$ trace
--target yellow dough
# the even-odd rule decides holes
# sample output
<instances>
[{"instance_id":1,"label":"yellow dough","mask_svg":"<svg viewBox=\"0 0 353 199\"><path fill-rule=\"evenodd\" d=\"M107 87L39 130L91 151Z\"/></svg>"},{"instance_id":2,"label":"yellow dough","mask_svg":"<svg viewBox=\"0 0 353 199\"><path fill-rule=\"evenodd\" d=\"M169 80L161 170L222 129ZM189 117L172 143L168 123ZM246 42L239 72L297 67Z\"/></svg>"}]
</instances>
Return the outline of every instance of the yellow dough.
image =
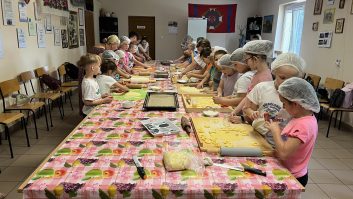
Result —
<instances>
[{"instance_id":1,"label":"yellow dough","mask_svg":"<svg viewBox=\"0 0 353 199\"><path fill-rule=\"evenodd\" d=\"M149 77L139 76L132 76L130 81L134 84L135 83L143 83L141 84L149 83L150 81Z\"/></svg>"},{"instance_id":2,"label":"yellow dough","mask_svg":"<svg viewBox=\"0 0 353 199\"><path fill-rule=\"evenodd\" d=\"M214 108L221 108L221 106L217 104L214 103L212 97L213 96L191 96L191 103L193 108L206 108L208 106Z\"/></svg>"},{"instance_id":3,"label":"yellow dough","mask_svg":"<svg viewBox=\"0 0 353 199\"><path fill-rule=\"evenodd\" d=\"M178 171L186 169L190 164L191 155L189 152L183 151L170 151L164 153L163 158L164 164L167 171Z\"/></svg>"},{"instance_id":4,"label":"yellow dough","mask_svg":"<svg viewBox=\"0 0 353 199\"><path fill-rule=\"evenodd\" d=\"M201 94L200 90L194 87L182 86L181 85L178 89L178 93L181 94Z\"/></svg>"}]
</instances>

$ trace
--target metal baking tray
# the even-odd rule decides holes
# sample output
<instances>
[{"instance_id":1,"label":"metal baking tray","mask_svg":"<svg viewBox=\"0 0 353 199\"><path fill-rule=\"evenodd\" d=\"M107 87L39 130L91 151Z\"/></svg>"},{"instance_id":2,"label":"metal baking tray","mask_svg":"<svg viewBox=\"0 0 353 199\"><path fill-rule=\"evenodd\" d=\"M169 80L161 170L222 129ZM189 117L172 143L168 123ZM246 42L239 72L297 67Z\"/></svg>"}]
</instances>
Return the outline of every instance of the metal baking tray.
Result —
<instances>
[{"instance_id":1,"label":"metal baking tray","mask_svg":"<svg viewBox=\"0 0 353 199\"><path fill-rule=\"evenodd\" d=\"M146 110L161 110L176 111L179 106L178 102L177 93L165 92L148 92L145 98L144 104L143 105L143 109Z\"/></svg>"}]
</instances>

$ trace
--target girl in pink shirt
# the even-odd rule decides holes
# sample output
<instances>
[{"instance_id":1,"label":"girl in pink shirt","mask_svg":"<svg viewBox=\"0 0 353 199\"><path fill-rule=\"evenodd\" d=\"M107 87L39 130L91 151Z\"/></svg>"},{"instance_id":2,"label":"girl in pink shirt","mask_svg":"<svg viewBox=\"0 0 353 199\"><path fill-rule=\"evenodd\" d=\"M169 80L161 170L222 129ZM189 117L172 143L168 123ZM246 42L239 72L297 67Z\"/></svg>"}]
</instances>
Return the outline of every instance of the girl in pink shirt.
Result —
<instances>
[{"instance_id":1,"label":"girl in pink shirt","mask_svg":"<svg viewBox=\"0 0 353 199\"><path fill-rule=\"evenodd\" d=\"M275 143L276 155L303 186L306 186L308 179L308 165L314 146L318 131L318 126L317 121L313 113L317 113L320 111L320 107L315 90L313 88L306 80L297 77L293 77L288 79L281 84L278 89L279 96L284 108L293 118L285 127L282 132L278 121L273 121L265 117L266 122L265 127L269 129L272 134Z\"/></svg>"}]
</instances>

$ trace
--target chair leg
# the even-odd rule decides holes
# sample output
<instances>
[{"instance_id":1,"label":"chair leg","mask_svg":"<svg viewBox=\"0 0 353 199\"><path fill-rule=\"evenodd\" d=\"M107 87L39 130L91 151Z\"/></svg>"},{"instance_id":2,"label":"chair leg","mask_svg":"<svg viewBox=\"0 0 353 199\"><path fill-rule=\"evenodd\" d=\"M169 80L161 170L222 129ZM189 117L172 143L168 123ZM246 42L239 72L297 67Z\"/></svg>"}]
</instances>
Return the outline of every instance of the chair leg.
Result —
<instances>
[{"instance_id":1,"label":"chair leg","mask_svg":"<svg viewBox=\"0 0 353 199\"><path fill-rule=\"evenodd\" d=\"M62 110L62 115L64 118L64 102L62 98L62 95L60 98L60 102ZM65 95L65 94L64 93L64 95Z\"/></svg>"},{"instance_id":2,"label":"chair leg","mask_svg":"<svg viewBox=\"0 0 353 199\"><path fill-rule=\"evenodd\" d=\"M46 106L45 105L43 106L45 117L46 123L47 131L49 131L49 127L47 115Z\"/></svg>"},{"instance_id":3,"label":"chair leg","mask_svg":"<svg viewBox=\"0 0 353 199\"><path fill-rule=\"evenodd\" d=\"M69 92L68 96L70 104L72 111L74 110L73 107L70 94Z\"/></svg>"},{"instance_id":4,"label":"chair leg","mask_svg":"<svg viewBox=\"0 0 353 199\"><path fill-rule=\"evenodd\" d=\"M38 133L38 131L36 122L36 118L34 112L35 111L31 111L33 112L33 119L35 127L36 139L38 139L39 138Z\"/></svg>"},{"instance_id":5,"label":"chair leg","mask_svg":"<svg viewBox=\"0 0 353 199\"><path fill-rule=\"evenodd\" d=\"M30 143L28 134L27 127L25 121L25 119L23 118L21 118L21 122L22 126L24 126L26 136L27 142L27 146L30 147Z\"/></svg>"},{"instance_id":6,"label":"chair leg","mask_svg":"<svg viewBox=\"0 0 353 199\"><path fill-rule=\"evenodd\" d=\"M342 121L343 111L341 111L340 118L339 126L338 129L340 130L341 129L341 125Z\"/></svg>"},{"instance_id":7,"label":"chair leg","mask_svg":"<svg viewBox=\"0 0 353 199\"><path fill-rule=\"evenodd\" d=\"M62 113L62 109L61 100L59 99L56 100L56 104L58 107L58 111L59 109L61 119L63 120L64 117Z\"/></svg>"},{"instance_id":8,"label":"chair leg","mask_svg":"<svg viewBox=\"0 0 353 199\"><path fill-rule=\"evenodd\" d=\"M329 123L326 136L328 138L330 128L332 120L332 119L334 112L333 110L330 116Z\"/></svg>"},{"instance_id":9,"label":"chair leg","mask_svg":"<svg viewBox=\"0 0 353 199\"><path fill-rule=\"evenodd\" d=\"M336 123L338 119L338 111L336 111L335 121L334 126L336 129Z\"/></svg>"},{"instance_id":10,"label":"chair leg","mask_svg":"<svg viewBox=\"0 0 353 199\"><path fill-rule=\"evenodd\" d=\"M48 101L48 109L50 121L51 127L53 127L52 116L51 112L51 108L50 104L54 103L52 102L54 101Z\"/></svg>"},{"instance_id":11,"label":"chair leg","mask_svg":"<svg viewBox=\"0 0 353 199\"><path fill-rule=\"evenodd\" d=\"M7 134L9 146L10 148L11 158L14 158L13 151L12 147L11 140L8 127L9 126L5 125L5 134Z\"/></svg>"}]
</instances>

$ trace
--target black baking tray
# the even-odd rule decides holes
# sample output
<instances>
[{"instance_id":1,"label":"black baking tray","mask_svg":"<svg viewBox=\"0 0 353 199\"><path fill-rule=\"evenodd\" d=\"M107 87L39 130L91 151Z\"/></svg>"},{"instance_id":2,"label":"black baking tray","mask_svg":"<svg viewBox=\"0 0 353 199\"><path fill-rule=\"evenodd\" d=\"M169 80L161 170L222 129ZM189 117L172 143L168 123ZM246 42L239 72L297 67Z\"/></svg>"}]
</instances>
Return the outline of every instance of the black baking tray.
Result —
<instances>
[{"instance_id":1,"label":"black baking tray","mask_svg":"<svg viewBox=\"0 0 353 199\"><path fill-rule=\"evenodd\" d=\"M143 109L147 111L152 110L163 110L172 111L176 111L179 106L178 102L177 93L165 92L148 92L146 95L145 100L143 105ZM149 105L149 101L155 97L157 98L159 97L163 97L163 95L172 96L173 101L171 106L161 106L155 105L157 106Z\"/></svg>"}]
</instances>

